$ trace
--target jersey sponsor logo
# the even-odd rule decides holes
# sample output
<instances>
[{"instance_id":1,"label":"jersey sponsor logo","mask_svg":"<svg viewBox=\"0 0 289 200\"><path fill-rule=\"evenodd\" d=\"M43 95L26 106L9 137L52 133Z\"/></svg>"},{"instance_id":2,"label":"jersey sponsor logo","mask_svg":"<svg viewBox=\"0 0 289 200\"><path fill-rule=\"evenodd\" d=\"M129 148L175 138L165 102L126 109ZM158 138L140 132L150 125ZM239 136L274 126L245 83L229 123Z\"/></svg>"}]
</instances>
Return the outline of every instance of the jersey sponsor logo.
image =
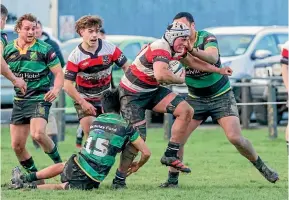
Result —
<instances>
[{"instance_id":1,"label":"jersey sponsor logo","mask_svg":"<svg viewBox=\"0 0 289 200\"><path fill-rule=\"evenodd\" d=\"M31 62L32 61L36 61L38 59L37 52L31 52L30 57Z\"/></svg>"},{"instance_id":2,"label":"jersey sponsor logo","mask_svg":"<svg viewBox=\"0 0 289 200\"><path fill-rule=\"evenodd\" d=\"M14 73L15 75L15 76L23 78L24 80L31 81L36 81L40 80L41 76L40 73L38 73L24 72L25 73L22 72L18 73Z\"/></svg>"},{"instance_id":3,"label":"jersey sponsor logo","mask_svg":"<svg viewBox=\"0 0 289 200\"><path fill-rule=\"evenodd\" d=\"M199 77L204 76L209 74L211 74L207 72L203 72L196 69L188 69L190 70L186 70L186 75L194 77Z\"/></svg>"},{"instance_id":4,"label":"jersey sponsor logo","mask_svg":"<svg viewBox=\"0 0 289 200\"><path fill-rule=\"evenodd\" d=\"M110 131L116 132L117 130L118 129L113 127L107 126L96 124L93 125L92 126L91 124L90 129L103 129L101 130L112 132Z\"/></svg>"},{"instance_id":5,"label":"jersey sponsor logo","mask_svg":"<svg viewBox=\"0 0 289 200\"><path fill-rule=\"evenodd\" d=\"M16 55L14 54L10 56L9 59L13 59L16 58Z\"/></svg>"}]
</instances>

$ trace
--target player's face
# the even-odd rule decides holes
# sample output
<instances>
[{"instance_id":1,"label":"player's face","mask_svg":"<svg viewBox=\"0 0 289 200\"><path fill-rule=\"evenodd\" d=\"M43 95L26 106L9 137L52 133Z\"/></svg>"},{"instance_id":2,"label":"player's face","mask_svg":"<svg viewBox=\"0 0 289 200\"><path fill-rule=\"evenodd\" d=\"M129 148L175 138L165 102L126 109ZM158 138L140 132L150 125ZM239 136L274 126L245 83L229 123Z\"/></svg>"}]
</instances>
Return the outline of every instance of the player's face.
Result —
<instances>
[{"instance_id":1,"label":"player's face","mask_svg":"<svg viewBox=\"0 0 289 200\"><path fill-rule=\"evenodd\" d=\"M1 27L1 29L2 31L5 27L7 19L7 16L1 16L1 25L0 23Z\"/></svg>"},{"instance_id":2,"label":"player's face","mask_svg":"<svg viewBox=\"0 0 289 200\"><path fill-rule=\"evenodd\" d=\"M195 24L193 23L191 23L184 17L177 19L172 22L179 22L184 24L188 26L189 27L190 27L191 34L192 33L196 32L195 31Z\"/></svg>"},{"instance_id":3,"label":"player's face","mask_svg":"<svg viewBox=\"0 0 289 200\"><path fill-rule=\"evenodd\" d=\"M42 35L42 31L43 33L42 28L43 27L39 24L37 24L35 31L35 36L36 38L40 38Z\"/></svg>"},{"instance_id":4,"label":"player's face","mask_svg":"<svg viewBox=\"0 0 289 200\"><path fill-rule=\"evenodd\" d=\"M175 40L174 45L173 47L175 52L180 53L184 52L185 48L188 48L188 37L179 37Z\"/></svg>"},{"instance_id":5,"label":"player's face","mask_svg":"<svg viewBox=\"0 0 289 200\"><path fill-rule=\"evenodd\" d=\"M81 35L83 39L84 42L88 44L88 46L93 47L95 47L97 44L99 35L99 31L98 27L90 27L92 28L88 28L81 30Z\"/></svg>"},{"instance_id":6,"label":"player's face","mask_svg":"<svg viewBox=\"0 0 289 200\"><path fill-rule=\"evenodd\" d=\"M32 22L27 20L23 20L22 23L22 27L17 30L18 32L19 38L20 38L26 42L27 43L32 43L35 38L36 22Z\"/></svg>"}]
</instances>

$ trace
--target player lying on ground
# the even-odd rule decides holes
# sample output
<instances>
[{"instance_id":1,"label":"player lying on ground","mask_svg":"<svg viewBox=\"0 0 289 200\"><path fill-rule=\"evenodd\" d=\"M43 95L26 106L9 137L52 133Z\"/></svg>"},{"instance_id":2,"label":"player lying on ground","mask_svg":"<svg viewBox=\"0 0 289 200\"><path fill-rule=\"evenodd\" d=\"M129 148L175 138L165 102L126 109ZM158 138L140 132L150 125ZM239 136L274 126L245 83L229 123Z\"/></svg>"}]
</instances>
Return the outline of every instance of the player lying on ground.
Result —
<instances>
[{"instance_id":1,"label":"player lying on ground","mask_svg":"<svg viewBox=\"0 0 289 200\"><path fill-rule=\"evenodd\" d=\"M129 141L142 153L139 161L132 163L127 175L135 172L147 162L151 154L148 148L142 139L132 126L128 125L124 119L119 114L120 108L118 91L106 91L102 96L101 103L103 107L104 114L102 114L94 120L90 129L90 132L85 144L77 155L72 155L66 163L55 164L37 172L30 173L26 175L22 174L19 167L12 170L12 183L11 187L15 189L24 188L53 189L78 189L87 190L99 187L100 182L103 181L108 174L115 161L115 157L122 149L125 144ZM36 185L35 182L40 179L48 179L56 176L61 174L61 184L52 184Z\"/></svg>"}]
</instances>

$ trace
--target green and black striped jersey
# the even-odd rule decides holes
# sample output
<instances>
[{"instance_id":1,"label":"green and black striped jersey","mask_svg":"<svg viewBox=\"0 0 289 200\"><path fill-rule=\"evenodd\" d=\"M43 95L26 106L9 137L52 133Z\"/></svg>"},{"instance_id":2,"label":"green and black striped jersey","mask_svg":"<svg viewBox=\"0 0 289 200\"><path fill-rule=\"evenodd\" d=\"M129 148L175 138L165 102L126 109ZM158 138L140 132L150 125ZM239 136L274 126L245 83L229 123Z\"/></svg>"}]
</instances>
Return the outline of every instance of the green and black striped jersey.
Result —
<instances>
[{"instance_id":1,"label":"green and black striped jersey","mask_svg":"<svg viewBox=\"0 0 289 200\"><path fill-rule=\"evenodd\" d=\"M230 83L227 76L222 75L217 73L202 72L198 70L186 67L186 75L185 82L188 87L190 97L215 97L220 95L230 90ZM196 39L194 43L194 48L197 48L201 50L204 50L208 48L217 48L218 50L218 45L216 37L212 34L206 31L196 31ZM215 66L220 68L221 64L220 57Z\"/></svg>"},{"instance_id":2,"label":"green and black striped jersey","mask_svg":"<svg viewBox=\"0 0 289 200\"><path fill-rule=\"evenodd\" d=\"M1 30L1 42L3 46L4 49L5 47L8 43L8 41L7 34Z\"/></svg>"},{"instance_id":3,"label":"green and black striped jersey","mask_svg":"<svg viewBox=\"0 0 289 200\"><path fill-rule=\"evenodd\" d=\"M18 88L15 88L16 94L15 99L20 100L43 100L45 93L49 92L51 79L49 75L50 69L60 64L60 62L53 49L50 45L40 40L36 39L27 49L22 49L18 47L15 40L11 42L5 47L3 56L7 63L8 63L11 70L15 76L23 78L27 84L27 91L25 95L22 94Z\"/></svg>"},{"instance_id":4,"label":"green and black striped jersey","mask_svg":"<svg viewBox=\"0 0 289 200\"><path fill-rule=\"evenodd\" d=\"M76 161L82 170L92 179L99 182L103 181L108 174L111 168L115 162L115 156L121 151L123 147L128 141L132 142L136 141L139 137L139 133L122 118L119 114L111 113L105 113L107 114L102 114L95 119L90 128L90 132L86 142L79 154Z\"/></svg>"}]
</instances>

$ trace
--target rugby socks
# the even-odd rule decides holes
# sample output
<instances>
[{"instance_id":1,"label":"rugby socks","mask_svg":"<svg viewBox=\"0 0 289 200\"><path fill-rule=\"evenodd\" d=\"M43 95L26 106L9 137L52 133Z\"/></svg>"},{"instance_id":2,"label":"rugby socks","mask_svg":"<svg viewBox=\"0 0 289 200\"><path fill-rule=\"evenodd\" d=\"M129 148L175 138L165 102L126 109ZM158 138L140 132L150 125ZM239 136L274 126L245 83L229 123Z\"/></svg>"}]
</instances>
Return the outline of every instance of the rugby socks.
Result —
<instances>
[{"instance_id":1,"label":"rugby socks","mask_svg":"<svg viewBox=\"0 0 289 200\"><path fill-rule=\"evenodd\" d=\"M83 137L84 137L84 133L80 125L78 129L77 130L76 141L76 145L79 149L82 145Z\"/></svg>"},{"instance_id":2,"label":"rugby socks","mask_svg":"<svg viewBox=\"0 0 289 200\"><path fill-rule=\"evenodd\" d=\"M23 167L28 173L32 172L36 172L38 171L34 163L34 161L32 157L30 157L30 158L24 161L20 161L20 163Z\"/></svg>"},{"instance_id":3,"label":"rugby socks","mask_svg":"<svg viewBox=\"0 0 289 200\"><path fill-rule=\"evenodd\" d=\"M178 184L178 182L179 172L170 172L169 170L168 177L168 183L173 184Z\"/></svg>"},{"instance_id":4,"label":"rugby socks","mask_svg":"<svg viewBox=\"0 0 289 200\"><path fill-rule=\"evenodd\" d=\"M264 163L258 155L258 157L256 161L251 161L251 162L259 171L261 168L264 164Z\"/></svg>"},{"instance_id":5,"label":"rugby socks","mask_svg":"<svg viewBox=\"0 0 289 200\"><path fill-rule=\"evenodd\" d=\"M125 182L126 177L126 173L120 172L117 168L116 172L115 177L113 181L114 183L118 183L121 182L121 183Z\"/></svg>"},{"instance_id":6,"label":"rugby socks","mask_svg":"<svg viewBox=\"0 0 289 200\"><path fill-rule=\"evenodd\" d=\"M172 142L169 142L166 150L165 155L167 157L177 157L177 154L180 148L180 144Z\"/></svg>"},{"instance_id":7,"label":"rugby socks","mask_svg":"<svg viewBox=\"0 0 289 200\"><path fill-rule=\"evenodd\" d=\"M50 139L53 141L56 146L57 146L58 140L58 135L54 134L55 135L49 135Z\"/></svg>"},{"instance_id":8,"label":"rugby socks","mask_svg":"<svg viewBox=\"0 0 289 200\"><path fill-rule=\"evenodd\" d=\"M31 182L39 180L38 179L36 175L36 172L34 172L24 175L22 175L21 178L24 182Z\"/></svg>"},{"instance_id":9,"label":"rugby socks","mask_svg":"<svg viewBox=\"0 0 289 200\"><path fill-rule=\"evenodd\" d=\"M62 161L61 157L60 157L56 144L50 153L44 152L47 154L48 154L49 157L53 160L55 164L57 163L61 163Z\"/></svg>"}]
</instances>

